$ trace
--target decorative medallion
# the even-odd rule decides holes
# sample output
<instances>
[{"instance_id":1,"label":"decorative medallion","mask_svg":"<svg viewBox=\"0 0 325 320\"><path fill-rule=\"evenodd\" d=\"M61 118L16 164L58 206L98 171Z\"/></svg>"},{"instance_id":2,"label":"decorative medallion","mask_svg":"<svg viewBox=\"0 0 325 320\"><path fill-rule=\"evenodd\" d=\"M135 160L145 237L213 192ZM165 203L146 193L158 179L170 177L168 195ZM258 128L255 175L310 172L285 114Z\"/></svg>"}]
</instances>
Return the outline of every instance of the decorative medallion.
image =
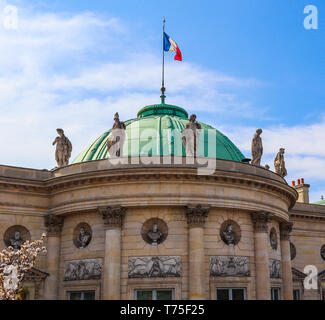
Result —
<instances>
[{"instance_id":1,"label":"decorative medallion","mask_svg":"<svg viewBox=\"0 0 325 320\"><path fill-rule=\"evenodd\" d=\"M280 273L280 262L281 261L277 260L270 259L269 262L269 266L270 278L281 278Z\"/></svg>"},{"instance_id":2,"label":"decorative medallion","mask_svg":"<svg viewBox=\"0 0 325 320\"><path fill-rule=\"evenodd\" d=\"M88 224L83 222L83 223L78 224L74 230L73 241L76 247L79 248L84 248L88 246L91 241L92 237L92 232L91 228Z\"/></svg>"},{"instance_id":3,"label":"decorative medallion","mask_svg":"<svg viewBox=\"0 0 325 320\"><path fill-rule=\"evenodd\" d=\"M273 226L273 228L271 228L270 235L269 234L270 240L270 244L273 250L277 250L278 246L278 243L276 230Z\"/></svg>"},{"instance_id":4,"label":"decorative medallion","mask_svg":"<svg viewBox=\"0 0 325 320\"><path fill-rule=\"evenodd\" d=\"M295 245L291 242L290 243L290 252L291 260L294 260L296 256L296 249Z\"/></svg>"},{"instance_id":5,"label":"decorative medallion","mask_svg":"<svg viewBox=\"0 0 325 320\"><path fill-rule=\"evenodd\" d=\"M162 220L158 218L154 218L148 220L143 224L141 232L142 237L144 241L153 246L156 246L160 244L165 241L168 235L168 228L166 223Z\"/></svg>"},{"instance_id":6,"label":"decorative medallion","mask_svg":"<svg viewBox=\"0 0 325 320\"><path fill-rule=\"evenodd\" d=\"M129 257L128 266L128 278L145 278L168 277L181 277L181 256L155 256L153 257Z\"/></svg>"},{"instance_id":7,"label":"decorative medallion","mask_svg":"<svg viewBox=\"0 0 325 320\"><path fill-rule=\"evenodd\" d=\"M321 256L324 261L325 259L325 246L324 244L321 248L320 253Z\"/></svg>"},{"instance_id":8,"label":"decorative medallion","mask_svg":"<svg viewBox=\"0 0 325 320\"><path fill-rule=\"evenodd\" d=\"M224 222L223 222L220 229L220 235L223 242L230 246L233 246L238 244L241 238L241 231L240 227L237 222L236 222L232 220L228 220Z\"/></svg>"},{"instance_id":9,"label":"decorative medallion","mask_svg":"<svg viewBox=\"0 0 325 320\"><path fill-rule=\"evenodd\" d=\"M18 225L14 225L16 226L12 226L7 229L4 235L4 242L6 246L7 247L11 246L15 250L19 250L24 243L31 240L31 237L29 231L25 227Z\"/></svg>"},{"instance_id":10,"label":"decorative medallion","mask_svg":"<svg viewBox=\"0 0 325 320\"><path fill-rule=\"evenodd\" d=\"M85 260L79 260L69 261L65 262L64 279L64 281L88 280L100 279L101 278L102 270L102 259L87 259Z\"/></svg>"},{"instance_id":11,"label":"decorative medallion","mask_svg":"<svg viewBox=\"0 0 325 320\"><path fill-rule=\"evenodd\" d=\"M210 258L210 275L214 277L220 277L237 276L246 277L250 276L250 264L249 257L243 257L237 256L233 257L229 256L214 256Z\"/></svg>"}]
</instances>

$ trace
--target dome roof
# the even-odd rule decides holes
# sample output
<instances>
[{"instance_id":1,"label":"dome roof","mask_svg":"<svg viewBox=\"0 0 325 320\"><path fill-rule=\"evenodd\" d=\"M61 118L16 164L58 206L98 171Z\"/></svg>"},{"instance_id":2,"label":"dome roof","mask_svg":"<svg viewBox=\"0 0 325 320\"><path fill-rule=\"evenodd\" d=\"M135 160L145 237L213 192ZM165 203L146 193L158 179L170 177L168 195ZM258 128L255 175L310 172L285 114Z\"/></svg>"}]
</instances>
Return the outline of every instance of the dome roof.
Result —
<instances>
[{"instance_id":1,"label":"dome roof","mask_svg":"<svg viewBox=\"0 0 325 320\"><path fill-rule=\"evenodd\" d=\"M185 127L188 122L188 113L183 109L179 107L162 103L162 104L146 106L138 112L137 118L125 121L127 138L123 148L123 156L135 157L138 156L185 156L186 152L181 140L181 132ZM202 127L201 137L197 154L201 157L210 157L208 150L216 149L216 158L241 162L248 161L235 145L223 134L209 125L199 122ZM100 160L108 158L107 145L107 139L111 131L109 130L104 133L82 152L76 158L72 163L77 163L95 160ZM216 138L208 139L210 130L213 130ZM136 139L137 144L134 144L135 140L132 136L131 132L139 132ZM151 129L149 134L145 129ZM213 149L210 144L214 144ZM174 131L174 135L170 134Z\"/></svg>"}]
</instances>

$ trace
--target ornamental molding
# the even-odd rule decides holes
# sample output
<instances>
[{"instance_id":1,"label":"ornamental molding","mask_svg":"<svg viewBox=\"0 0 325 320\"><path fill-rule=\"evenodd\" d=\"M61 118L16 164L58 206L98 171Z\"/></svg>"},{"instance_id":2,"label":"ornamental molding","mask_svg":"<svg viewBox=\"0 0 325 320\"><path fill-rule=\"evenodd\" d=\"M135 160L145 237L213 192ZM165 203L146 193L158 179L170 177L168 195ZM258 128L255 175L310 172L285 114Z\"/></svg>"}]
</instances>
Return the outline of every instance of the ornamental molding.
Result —
<instances>
[{"instance_id":1,"label":"ornamental molding","mask_svg":"<svg viewBox=\"0 0 325 320\"><path fill-rule=\"evenodd\" d=\"M126 213L127 208L120 206L109 206L105 207L99 207L98 210L99 213L102 217L103 218L106 230L111 229L118 229L122 227L123 220Z\"/></svg>"},{"instance_id":2,"label":"ornamental molding","mask_svg":"<svg viewBox=\"0 0 325 320\"><path fill-rule=\"evenodd\" d=\"M278 260L270 259L269 262L269 270L270 278L275 279L280 279L281 277L281 271L280 273L281 266L281 262Z\"/></svg>"},{"instance_id":3,"label":"ornamental molding","mask_svg":"<svg viewBox=\"0 0 325 320\"><path fill-rule=\"evenodd\" d=\"M268 212L256 212L251 215L255 232L260 233L268 233L268 225L271 220L273 216L273 214Z\"/></svg>"},{"instance_id":4,"label":"ornamental molding","mask_svg":"<svg viewBox=\"0 0 325 320\"><path fill-rule=\"evenodd\" d=\"M65 261L64 277L64 281L90 280L101 279L102 273L102 259L87 259L83 260Z\"/></svg>"},{"instance_id":5,"label":"ornamental molding","mask_svg":"<svg viewBox=\"0 0 325 320\"><path fill-rule=\"evenodd\" d=\"M233 256L210 256L210 276L213 277L250 277L250 262L249 257Z\"/></svg>"},{"instance_id":6,"label":"ornamental molding","mask_svg":"<svg viewBox=\"0 0 325 320\"><path fill-rule=\"evenodd\" d=\"M229 176L225 176L225 171L217 170L214 175L197 175L197 167L185 167L182 169L193 172L184 172L180 173L170 172L162 172L161 170L176 169L175 167L169 168L162 167L157 174L155 168L150 168L151 172L136 172L141 170L132 167L129 173L125 171L118 172L114 171L108 177L106 169L106 175L103 175L103 171L98 172L92 171L79 174L79 177L74 174L72 179L72 175L57 177L53 177L48 180L41 180L32 185L29 180L17 179L10 179L10 181L0 181L0 188L5 188L0 192L8 192L16 190L28 193L33 192L38 193L43 196L48 196L52 193L62 192L64 190L83 186L91 184L111 184L118 181L135 181L152 179L169 181L182 179L200 181L213 184L215 182L237 184L242 187L246 186L250 188L255 188L259 190L266 190L270 192L276 193L286 198L291 209L295 202L296 194L296 190L288 190L288 186L278 181L271 179L267 179L264 177L255 176L260 180L253 180L252 174L247 173L248 178L239 177L240 172L229 172Z\"/></svg>"},{"instance_id":7,"label":"ornamental molding","mask_svg":"<svg viewBox=\"0 0 325 320\"><path fill-rule=\"evenodd\" d=\"M280 240L284 240L289 241L291 232L292 232L293 227L293 223L291 222L284 222L280 223Z\"/></svg>"},{"instance_id":8,"label":"ornamental molding","mask_svg":"<svg viewBox=\"0 0 325 320\"><path fill-rule=\"evenodd\" d=\"M128 278L156 278L177 277L181 277L181 256L148 256L146 257L129 257L128 264Z\"/></svg>"},{"instance_id":9,"label":"ornamental molding","mask_svg":"<svg viewBox=\"0 0 325 320\"><path fill-rule=\"evenodd\" d=\"M210 207L206 206L203 206L199 204L197 205L189 205L185 207L185 213L189 227L203 227L205 223L209 213Z\"/></svg>"},{"instance_id":10,"label":"ornamental molding","mask_svg":"<svg viewBox=\"0 0 325 320\"><path fill-rule=\"evenodd\" d=\"M56 236L56 237L60 236L63 227L64 219L64 218L65 217L52 214L48 214L44 216L44 224L47 230L47 235L50 237Z\"/></svg>"}]
</instances>

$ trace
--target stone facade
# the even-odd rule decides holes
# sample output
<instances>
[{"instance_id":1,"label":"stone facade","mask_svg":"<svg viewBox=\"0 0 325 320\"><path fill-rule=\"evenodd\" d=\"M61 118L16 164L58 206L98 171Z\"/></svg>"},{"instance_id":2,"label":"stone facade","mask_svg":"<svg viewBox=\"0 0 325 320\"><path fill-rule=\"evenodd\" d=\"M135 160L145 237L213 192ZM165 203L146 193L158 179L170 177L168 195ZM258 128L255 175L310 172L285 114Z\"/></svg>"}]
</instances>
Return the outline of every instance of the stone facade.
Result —
<instances>
[{"instance_id":1,"label":"stone facade","mask_svg":"<svg viewBox=\"0 0 325 320\"><path fill-rule=\"evenodd\" d=\"M302 298L320 298L321 293L306 293L302 286L303 268L309 264L314 264L321 272L324 264L320 251L325 242L325 207L295 203L299 195L281 177L264 168L236 162L217 160L215 174L206 176L197 174L197 168L193 165L161 165L148 168L144 165L114 165L102 160L66 166L52 171L46 171L0 166L0 234L4 240L0 244L0 250L5 247L4 235L10 227L18 225L27 229L32 240L40 238L43 232L47 232L48 255L39 257L37 268L37 284L31 281L26 284L31 292L38 292L30 298L43 299L68 299L70 292L93 291L96 299L134 299L135 291L143 289L173 289L174 299L216 299L216 288L246 288L246 299L271 299L270 288L280 288L282 299L289 298L293 289L300 290ZM151 219L156 219L167 225L166 238L160 244L153 245L143 237L143 225ZM239 226L240 234L239 240L228 244L222 239L221 228L227 220ZM91 238L85 247L76 245L76 228L81 225L87 225L91 231ZM270 276L270 260L281 270L274 277ZM278 245L271 247L269 230L274 230ZM290 261L290 241L296 246L296 258ZM296 271L291 274L292 266Z\"/></svg>"}]
</instances>

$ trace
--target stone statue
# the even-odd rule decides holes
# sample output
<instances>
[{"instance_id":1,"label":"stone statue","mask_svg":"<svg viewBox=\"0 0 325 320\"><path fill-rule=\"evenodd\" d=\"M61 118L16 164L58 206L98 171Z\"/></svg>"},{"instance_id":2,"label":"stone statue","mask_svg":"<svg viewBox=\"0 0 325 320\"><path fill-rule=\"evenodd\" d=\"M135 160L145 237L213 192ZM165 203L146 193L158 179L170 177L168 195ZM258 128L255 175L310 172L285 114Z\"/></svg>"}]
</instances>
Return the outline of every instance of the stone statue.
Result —
<instances>
[{"instance_id":1,"label":"stone statue","mask_svg":"<svg viewBox=\"0 0 325 320\"><path fill-rule=\"evenodd\" d=\"M233 230L233 226L234 225L230 224L225 228L227 229L223 232L225 241L226 241L226 244L230 245L234 245L236 236L235 232Z\"/></svg>"},{"instance_id":2,"label":"stone statue","mask_svg":"<svg viewBox=\"0 0 325 320\"><path fill-rule=\"evenodd\" d=\"M252 141L251 152L252 150L252 157L251 164L253 165L260 166L261 158L263 153L263 149L262 140L260 136L262 133L263 132L262 129L257 129Z\"/></svg>"},{"instance_id":3,"label":"stone statue","mask_svg":"<svg viewBox=\"0 0 325 320\"><path fill-rule=\"evenodd\" d=\"M148 231L147 235L152 241L151 245L158 245L158 242L161 238L163 234L158 228L158 224L156 223L154 223L152 229L153 230Z\"/></svg>"},{"instance_id":4,"label":"stone statue","mask_svg":"<svg viewBox=\"0 0 325 320\"><path fill-rule=\"evenodd\" d=\"M277 242L276 233L272 230L270 233L270 242L272 249L277 250Z\"/></svg>"},{"instance_id":5,"label":"stone statue","mask_svg":"<svg viewBox=\"0 0 325 320\"><path fill-rule=\"evenodd\" d=\"M285 165L284 156L285 150L284 148L280 148L279 152L278 152L274 161L274 165L276 173L283 177L283 178L287 176L287 171Z\"/></svg>"},{"instance_id":6,"label":"stone statue","mask_svg":"<svg viewBox=\"0 0 325 320\"><path fill-rule=\"evenodd\" d=\"M85 248L90 242L91 238L91 234L83 227L81 227L80 230L79 237L78 235L79 248Z\"/></svg>"},{"instance_id":7,"label":"stone statue","mask_svg":"<svg viewBox=\"0 0 325 320\"><path fill-rule=\"evenodd\" d=\"M18 250L22 247L21 246L24 242L24 241L21 236L21 234L19 230L16 230L13 237L10 240L10 246L13 247L14 250Z\"/></svg>"},{"instance_id":8,"label":"stone statue","mask_svg":"<svg viewBox=\"0 0 325 320\"><path fill-rule=\"evenodd\" d=\"M196 115L192 114L190 117L189 121L186 125L185 129L181 132L181 135L184 147L185 147L187 156L196 156L196 153L198 149L199 143L199 134L201 129L202 129L200 124L196 122Z\"/></svg>"},{"instance_id":9,"label":"stone statue","mask_svg":"<svg viewBox=\"0 0 325 320\"><path fill-rule=\"evenodd\" d=\"M107 144L108 152L111 157L122 157L123 155L123 147L125 139L125 133L126 127L124 123L119 120L119 115L117 112L114 117L114 124L112 128L111 132L108 137Z\"/></svg>"},{"instance_id":10,"label":"stone statue","mask_svg":"<svg viewBox=\"0 0 325 320\"><path fill-rule=\"evenodd\" d=\"M69 164L69 160L71 156L72 149L72 145L70 141L64 134L64 130L59 128L58 130L57 128L57 133L60 135L53 141L52 146L56 144L56 148L55 157L58 167L61 167L66 166Z\"/></svg>"}]
</instances>

